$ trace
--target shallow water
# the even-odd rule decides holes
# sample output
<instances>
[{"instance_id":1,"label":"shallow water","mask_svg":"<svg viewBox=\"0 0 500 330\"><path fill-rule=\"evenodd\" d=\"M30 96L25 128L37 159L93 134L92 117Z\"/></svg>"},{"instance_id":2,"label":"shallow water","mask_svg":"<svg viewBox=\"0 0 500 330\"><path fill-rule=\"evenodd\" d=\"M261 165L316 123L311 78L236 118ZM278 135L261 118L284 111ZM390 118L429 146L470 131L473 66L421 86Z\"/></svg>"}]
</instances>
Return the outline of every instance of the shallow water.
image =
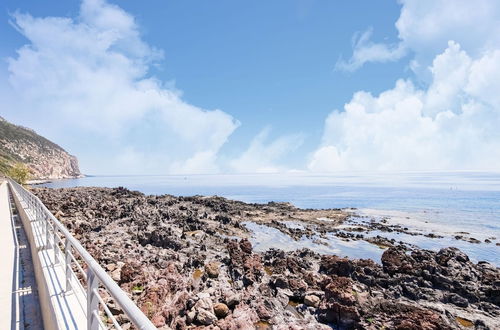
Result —
<instances>
[{"instance_id":1,"label":"shallow water","mask_svg":"<svg viewBox=\"0 0 500 330\"><path fill-rule=\"evenodd\" d=\"M333 235L329 235L327 239L322 239L318 237L311 239L303 237L298 241L274 228L267 226L250 222L244 222L244 224L253 234L250 240L255 250L263 252L271 248L278 248L287 251L291 251L304 248L308 248L318 253L327 254L333 254L341 256L347 256L357 258L370 258L378 262L384 250L376 246L365 241L345 241ZM322 243L317 243L318 240Z\"/></svg>"},{"instance_id":2,"label":"shallow water","mask_svg":"<svg viewBox=\"0 0 500 330\"><path fill-rule=\"evenodd\" d=\"M446 246L456 246L463 250L475 261L484 260L500 265L500 247L495 245L500 239L500 173L468 172L407 172L385 173L362 173L358 172L329 175L314 175L297 173L274 175L269 174L257 175L201 175L179 176L98 176L79 179L55 181L44 186L53 187L96 186L115 187L122 186L148 194L199 195L218 195L247 202L287 201L304 208L359 208L358 213L380 218L388 218L390 223L399 223L416 230L441 234L446 237L442 239L431 239L420 236L390 233L395 239L407 241L424 248L437 249ZM373 244L338 241L332 240L329 248L323 245L311 247L319 252L345 254L354 257L371 257L376 259L378 250L372 250ZM469 237L473 237L482 241L487 238L496 237L490 244L476 244L455 240L453 237L456 232L467 232ZM263 233L276 234L272 229L255 227L260 241L253 241L261 248L272 245L272 238L265 242ZM298 246L285 241L279 241L282 248L287 245ZM350 243L347 247L341 244Z\"/></svg>"}]
</instances>

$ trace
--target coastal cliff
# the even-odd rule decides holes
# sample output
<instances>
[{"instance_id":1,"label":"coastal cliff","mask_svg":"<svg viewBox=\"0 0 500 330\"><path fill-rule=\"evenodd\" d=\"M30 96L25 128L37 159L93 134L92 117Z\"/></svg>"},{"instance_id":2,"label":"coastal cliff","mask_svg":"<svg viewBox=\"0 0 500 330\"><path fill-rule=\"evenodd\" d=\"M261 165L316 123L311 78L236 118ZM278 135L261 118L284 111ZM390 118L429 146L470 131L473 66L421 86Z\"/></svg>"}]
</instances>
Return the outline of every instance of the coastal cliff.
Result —
<instances>
[{"instance_id":1,"label":"coastal cliff","mask_svg":"<svg viewBox=\"0 0 500 330\"><path fill-rule=\"evenodd\" d=\"M0 172L6 173L11 168L17 164L23 164L27 166L30 172L30 178L36 180L57 179L81 177L77 158L65 151L62 147L39 135L34 130L13 124L0 117Z\"/></svg>"}]
</instances>

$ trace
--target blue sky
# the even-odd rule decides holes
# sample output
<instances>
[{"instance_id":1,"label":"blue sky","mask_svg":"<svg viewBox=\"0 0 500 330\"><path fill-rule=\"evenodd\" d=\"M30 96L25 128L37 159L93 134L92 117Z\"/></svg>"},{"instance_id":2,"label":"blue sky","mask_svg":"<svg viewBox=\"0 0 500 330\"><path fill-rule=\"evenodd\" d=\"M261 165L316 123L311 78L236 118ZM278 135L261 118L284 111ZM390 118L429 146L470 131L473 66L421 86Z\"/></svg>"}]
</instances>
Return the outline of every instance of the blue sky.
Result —
<instances>
[{"instance_id":1,"label":"blue sky","mask_svg":"<svg viewBox=\"0 0 500 330\"><path fill-rule=\"evenodd\" d=\"M31 127L60 144L79 157L84 171L92 173L165 173L200 172L321 171L356 169L488 169L500 163L496 148L500 139L494 130L485 133L481 123L498 120L496 102L466 86L445 87L447 100L433 101L432 95L442 94L441 89L450 82L440 82L432 69L434 60L452 47L448 41L456 41L455 53L466 52L470 62L485 60L487 51L492 57L498 46L493 27L488 32L471 30L463 18L435 25L438 6L497 26L499 13L494 2L480 1L473 14L467 12L467 2L450 2L380 1L214 1L87 1L87 17L78 1L7 1L2 4L0 56L5 59L0 70L0 94L9 106L2 115L15 122ZM73 104L80 95L83 104L100 92L88 88L64 90L66 84L50 75L59 70L66 72L78 61L84 66L95 55L94 65L106 65L110 52L117 52L134 60L125 67L123 98L118 95L116 102L93 102L79 108ZM88 33L82 40L107 31L120 30L116 43L85 56L85 49L61 39L57 29L87 26L94 30L70 30L75 41L80 33ZM154 91L174 91L173 101L160 98L149 106L134 106L144 95L122 103L136 86L137 81L155 80ZM487 105L488 109L465 119L464 107L472 101ZM387 114L408 103L418 104L417 115L401 110L389 120ZM192 115L163 114L177 107L194 106ZM461 155L468 150L480 149L479 160L471 163ZM100 74L78 82L77 86L91 85L107 79ZM106 116L99 117L99 112L80 116L89 107L101 107ZM71 18L71 22L62 27L46 17ZM198 118L194 127L201 133L185 136L193 117ZM364 108L365 116L361 117L343 107ZM16 52L26 45L35 51L20 57ZM43 20L39 24L14 13L29 14L31 18ZM430 30L414 24L419 19L435 29ZM114 85L121 86L119 75L113 74ZM448 112L458 117L443 122ZM102 14L107 23L92 20ZM364 133L352 135L358 126L357 121ZM39 85L44 94L32 96ZM129 107L126 117L121 115L122 107ZM203 116L216 108L222 112ZM370 96L357 95L359 91L369 92ZM42 65L53 69L36 71ZM44 84L54 78L54 87ZM113 94L120 90L105 86ZM113 19L114 14L129 25ZM12 94L24 101L12 100ZM71 102L61 95L71 95ZM420 149L406 154L410 148Z\"/></svg>"}]
</instances>

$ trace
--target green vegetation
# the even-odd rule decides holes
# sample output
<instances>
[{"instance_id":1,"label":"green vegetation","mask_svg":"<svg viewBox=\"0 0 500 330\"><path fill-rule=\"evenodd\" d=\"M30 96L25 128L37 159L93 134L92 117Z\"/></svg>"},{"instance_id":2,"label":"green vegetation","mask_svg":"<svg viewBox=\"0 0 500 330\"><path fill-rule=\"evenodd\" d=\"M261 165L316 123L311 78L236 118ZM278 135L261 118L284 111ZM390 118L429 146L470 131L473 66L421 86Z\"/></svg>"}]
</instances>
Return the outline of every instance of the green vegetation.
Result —
<instances>
[{"instance_id":1,"label":"green vegetation","mask_svg":"<svg viewBox=\"0 0 500 330\"><path fill-rule=\"evenodd\" d=\"M0 154L0 174L4 174L8 173L8 172L11 168L12 167L9 160L7 158Z\"/></svg>"},{"instance_id":2,"label":"green vegetation","mask_svg":"<svg viewBox=\"0 0 500 330\"><path fill-rule=\"evenodd\" d=\"M21 184L24 184L29 180L30 176L30 172L29 168L25 165L21 163L17 163L5 173L17 182Z\"/></svg>"},{"instance_id":3,"label":"green vegetation","mask_svg":"<svg viewBox=\"0 0 500 330\"><path fill-rule=\"evenodd\" d=\"M144 289L142 285L136 285L132 288L132 292L137 293L139 293L143 291Z\"/></svg>"}]
</instances>

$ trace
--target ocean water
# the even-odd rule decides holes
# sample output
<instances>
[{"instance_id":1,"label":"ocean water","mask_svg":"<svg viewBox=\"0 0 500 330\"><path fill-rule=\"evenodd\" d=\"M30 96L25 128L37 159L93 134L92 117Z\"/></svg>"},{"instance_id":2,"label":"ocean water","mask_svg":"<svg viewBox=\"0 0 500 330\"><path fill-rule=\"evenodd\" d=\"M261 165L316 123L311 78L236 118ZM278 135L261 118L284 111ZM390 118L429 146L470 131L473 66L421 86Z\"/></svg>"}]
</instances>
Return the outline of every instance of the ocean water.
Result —
<instances>
[{"instance_id":1,"label":"ocean water","mask_svg":"<svg viewBox=\"0 0 500 330\"><path fill-rule=\"evenodd\" d=\"M472 172L395 172L373 173L363 172L345 173L315 175L300 173L277 174L226 175L150 176L91 176L79 179L53 181L42 186L53 188L83 186L116 187L121 186L147 194L198 195L217 195L247 202L265 203L271 201L286 201L303 208L356 208L357 214L377 219L387 219L390 224L401 224L416 232L441 234L445 238L435 239L396 233L370 233L408 242L423 248L437 250L443 247L454 246L463 250L475 261L485 260L500 267L500 246L495 245L500 241L500 173ZM254 233L253 242L257 249L266 249L273 246L289 250L298 247L309 247L323 253L332 253L354 257L369 257L378 261L383 250L365 242L344 242L331 237L326 245L304 241L299 243L288 240L268 227L247 224ZM469 243L453 238L458 234L477 239L482 243ZM487 238L492 243L484 243Z\"/></svg>"}]
</instances>

